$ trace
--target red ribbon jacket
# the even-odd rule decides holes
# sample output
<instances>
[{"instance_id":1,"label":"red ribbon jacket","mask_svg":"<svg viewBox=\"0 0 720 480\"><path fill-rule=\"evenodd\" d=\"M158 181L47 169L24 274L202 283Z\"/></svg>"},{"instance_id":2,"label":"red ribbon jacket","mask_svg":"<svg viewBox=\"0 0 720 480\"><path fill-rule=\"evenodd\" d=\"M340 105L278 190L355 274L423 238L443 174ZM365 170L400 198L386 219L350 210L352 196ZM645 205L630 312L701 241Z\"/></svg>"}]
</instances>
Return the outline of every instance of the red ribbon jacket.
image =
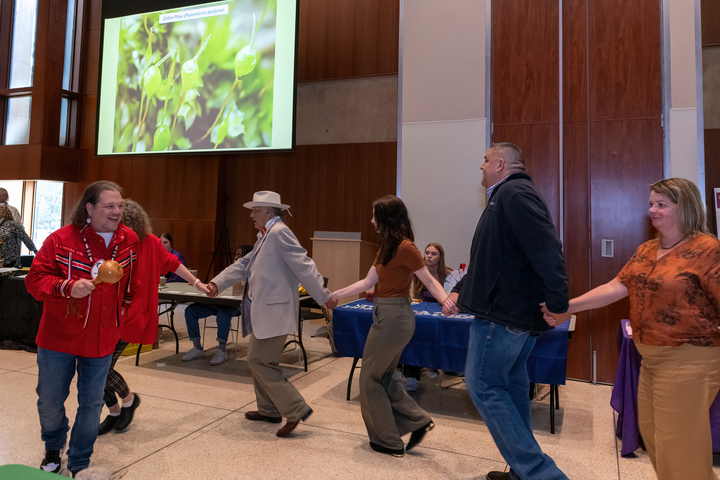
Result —
<instances>
[{"instance_id":1,"label":"red ribbon jacket","mask_svg":"<svg viewBox=\"0 0 720 480\"><path fill-rule=\"evenodd\" d=\"M154 234L150 234L139 243L137 277L141 285L140 289L138 290L128 311L127 318L122 328L121 339L133 343L150 344L154 343L158 332L158 289L159 277L169 271L175 272L181 264L178 258L166 250L158 238Z\"/></svg>"},{"instance_id":2,"label":"red ribbon jacket","mask_svg":"<svg viewBox=\"0 0 720 480\"><path fill-rule=\"evenodd\" d=\"M45 241L35 258L25 281L28 292L36 299L44 302L43 313L36 341L39 348L86 357L102 357L112 353L120 337L121 327L125 320L127 310L139 285L136 269L138 237L132 230L121 224L114 233L110 244L106 247L105 240L88 225L79 228L73 225L68 225L52 233ZM110 260L114 257L123 267L123 276L119 282L113 285L101 282L89 296L74 299L79 314L70 316L68 309L73 285L80 279L92 279L91 273L94 264L100 260ZM83 237L85 237L92 259L88 255Z\"/></svg>"}]
</instances>

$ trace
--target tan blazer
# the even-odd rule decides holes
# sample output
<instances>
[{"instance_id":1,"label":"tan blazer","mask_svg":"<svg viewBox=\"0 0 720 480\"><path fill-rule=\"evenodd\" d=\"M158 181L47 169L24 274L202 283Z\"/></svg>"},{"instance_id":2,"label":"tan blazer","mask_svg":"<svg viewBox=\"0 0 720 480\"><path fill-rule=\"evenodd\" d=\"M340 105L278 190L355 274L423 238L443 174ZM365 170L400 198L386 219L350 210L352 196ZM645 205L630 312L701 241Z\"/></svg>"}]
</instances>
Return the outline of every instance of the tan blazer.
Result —
<instances>
[{"instance_id":1,"label":"tan blazer","mask_svg":"<svg viewBox=\"0 0 720 480\"><path fill-rule=\"evenodd\" d=\"M248 280L252 295L251 320L253 332L258 339L264 339L296 332L299 310L298 282L302 284L313 298L321 305L327 302L331 297L331 292L322 286L324 281L312 259L311 260L292 232L279 218L266 234L257 241L252 251L232 264L211 280L221 291L243 280Z\"/></svg>"}]
</instances>

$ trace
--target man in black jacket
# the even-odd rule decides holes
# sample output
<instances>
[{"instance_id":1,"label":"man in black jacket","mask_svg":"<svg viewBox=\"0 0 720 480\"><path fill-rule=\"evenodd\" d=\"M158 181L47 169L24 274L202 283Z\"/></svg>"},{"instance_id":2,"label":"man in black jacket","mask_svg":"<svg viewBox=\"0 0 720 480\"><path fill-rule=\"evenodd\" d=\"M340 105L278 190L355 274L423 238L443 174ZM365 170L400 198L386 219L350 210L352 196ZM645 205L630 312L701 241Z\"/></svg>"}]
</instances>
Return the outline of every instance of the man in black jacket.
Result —
<instances>
[{"instance_id":1,"label":"man in black jacket","mask_svg":"<svg viewBox=\"0 0 720 480\"><path fill-rule=\"evenodd\" d=\"M444 313L455 313L458 308L476 316L471 327L466 372L467 387L499 450L511 468L509 472L489 472L487 480L568 480L551 458L543 453L532 432L530 419L529 382L526 363L540 333L551 328L543 318L539 305L544 302L550 312L568 312L568 289L562 247L546 204L526 173L522 151L513 143L496 143L485 154L482 185L487 188L488 202L474 234L467 275L454 287L451 297L456 303L455 311L449 310Z\"/></svg>"}]
</instances>

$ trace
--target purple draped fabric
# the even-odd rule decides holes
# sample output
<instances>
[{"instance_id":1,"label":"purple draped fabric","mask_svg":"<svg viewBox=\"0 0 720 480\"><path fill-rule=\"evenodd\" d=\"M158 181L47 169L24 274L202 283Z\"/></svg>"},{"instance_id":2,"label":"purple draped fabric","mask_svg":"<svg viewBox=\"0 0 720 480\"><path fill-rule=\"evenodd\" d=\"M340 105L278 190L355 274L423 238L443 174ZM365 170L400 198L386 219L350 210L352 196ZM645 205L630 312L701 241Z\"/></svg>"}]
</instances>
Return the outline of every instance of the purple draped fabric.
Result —
<instances>
[{"instance_id":1,"label":"purple draped fabric","mask_svg":"<svg viewBox=\"0 0 720 480\"><path fill-rule=\"evenodd\" d=\"M616 429L616 434L622 441L621 456L626 457L635 457L633 452L640 447L644 448L640 434L638 424L637 396L639 376L642 358L637 349L633 340L627 333L626 326L630 324L629 320L621 320L621 334L618 335L620 344L620 354L616 376L611 398L610 405L618 414ZM720 454L720 394L718 394L710 409L711 430L713 441L713 451Z\"/></svg>"}]
</instances>

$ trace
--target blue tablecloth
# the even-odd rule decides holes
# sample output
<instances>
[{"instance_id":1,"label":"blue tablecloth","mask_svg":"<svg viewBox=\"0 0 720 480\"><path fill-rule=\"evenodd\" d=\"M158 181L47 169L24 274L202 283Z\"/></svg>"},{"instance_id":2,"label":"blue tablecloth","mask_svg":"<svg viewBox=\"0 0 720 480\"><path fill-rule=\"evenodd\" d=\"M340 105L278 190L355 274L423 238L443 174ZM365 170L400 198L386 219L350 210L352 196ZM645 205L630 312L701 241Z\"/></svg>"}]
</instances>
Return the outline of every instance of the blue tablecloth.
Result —
<instances>
[{"instance_id":1,"label":"blue tablecloth","mask_svg":"<svg viewBox=\"0 0 720 480\"><path fill-rule=\"evenodd\" d=\"M610 402L611 406L618 414L616 429L616 434L622 441L621 456L626 457L635 457L633 452L642 446L638 423L637 401L639 376L642 359L631 336L627 332L627 326L630 320L621 320L621 332L619 336L620 354L616 376ZM711 429L713 449L714 453L720 453L720 394L718 394L710 408Z\"/></svg>"},{"instance_id":2,"label":"blue tablecloth","mask_svg":"<svg viewBox=\"0 0 720 480\"><path fill-rule=\"evenodd\" d=\"M441 315L441 305L423 303L413 306L416 318L416 329L413 337L403 352L400 363L448 371L464 372L466 361L470 326L475 316L464 314L460 314L447 317ZM541 334L528 361L528 370L530 382L554 385L564 385L566 372L568 332L570 322L566 322L556 328ZM373 304L364 300L360 300L335 308L333 316L333 329L335 345L340 356L358 358L362 357L366 338L372 323L372 314Z\"/></svg>"}]
</instances>

